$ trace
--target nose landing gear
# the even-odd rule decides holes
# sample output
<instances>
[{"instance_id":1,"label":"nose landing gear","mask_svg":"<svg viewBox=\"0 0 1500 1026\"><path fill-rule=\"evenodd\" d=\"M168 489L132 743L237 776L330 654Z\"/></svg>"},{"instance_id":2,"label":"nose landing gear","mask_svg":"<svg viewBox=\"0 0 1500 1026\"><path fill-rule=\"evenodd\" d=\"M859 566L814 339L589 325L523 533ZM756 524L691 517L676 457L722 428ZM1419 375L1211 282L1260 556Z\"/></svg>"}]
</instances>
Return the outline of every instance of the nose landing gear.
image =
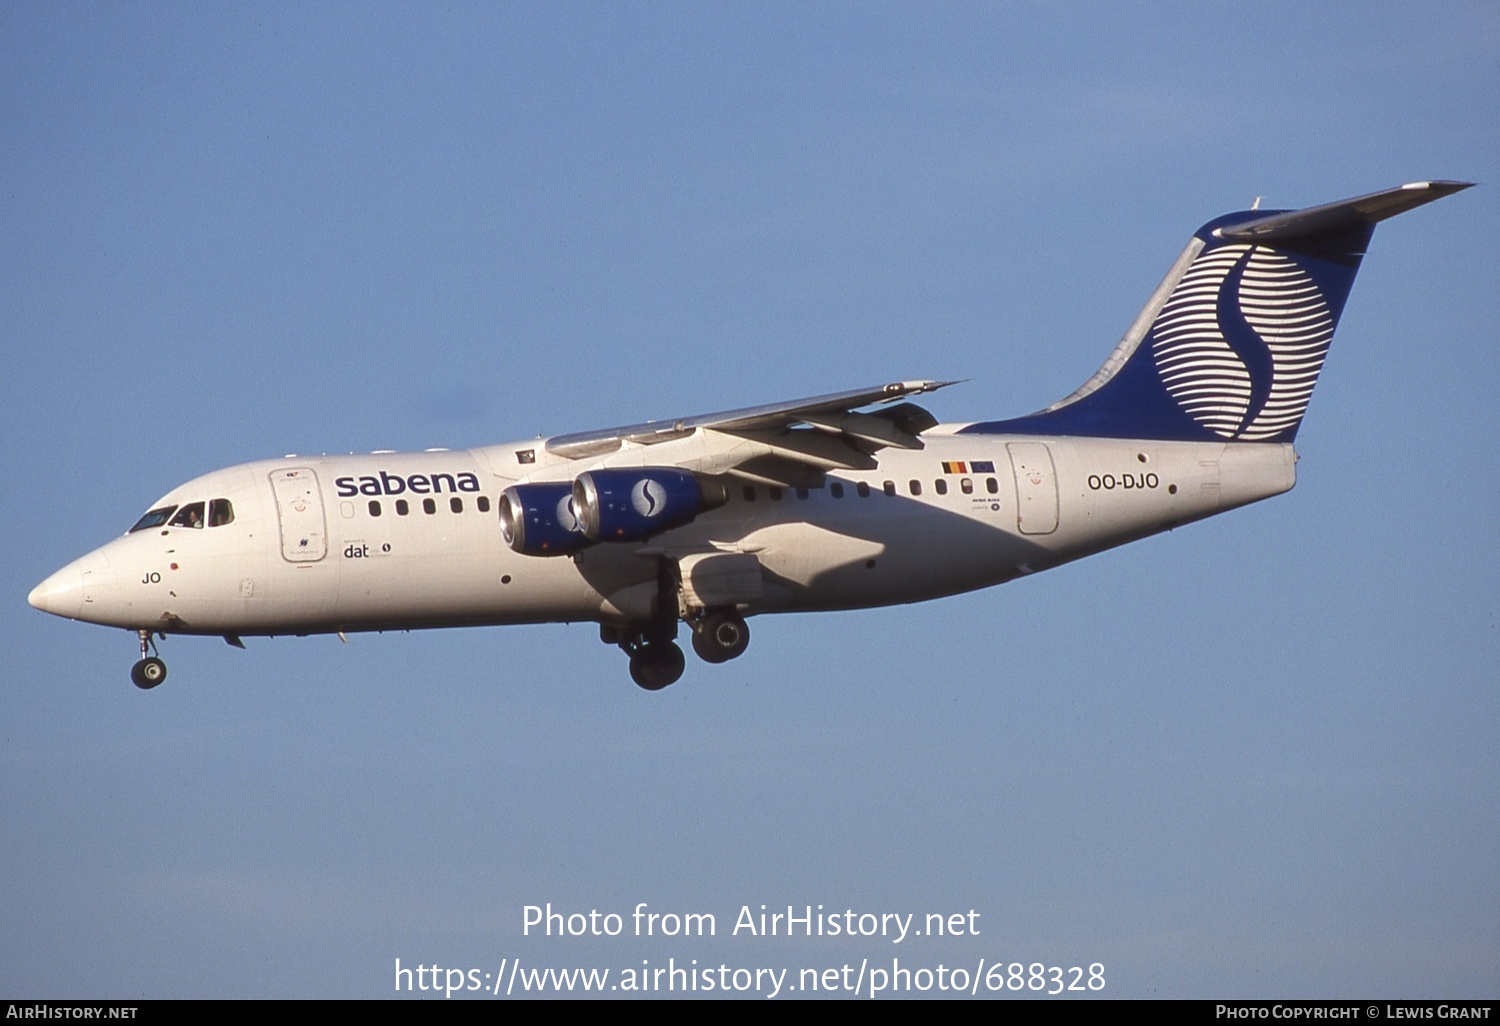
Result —
<instances>
[{"instance_id":1,"label":"nose landing gear","mask_svg":"<svg viewBox=\"0 0 1500 1026\"><path fill-rule=\"evenodd\" d=\"M140 641L141 659L132 666L131 675L132 682L140 689L147 690L154 688L165 680L167 673L166 663L156 655L156 647L150 630L137 630Z\"/></svg>"}]
</instances>

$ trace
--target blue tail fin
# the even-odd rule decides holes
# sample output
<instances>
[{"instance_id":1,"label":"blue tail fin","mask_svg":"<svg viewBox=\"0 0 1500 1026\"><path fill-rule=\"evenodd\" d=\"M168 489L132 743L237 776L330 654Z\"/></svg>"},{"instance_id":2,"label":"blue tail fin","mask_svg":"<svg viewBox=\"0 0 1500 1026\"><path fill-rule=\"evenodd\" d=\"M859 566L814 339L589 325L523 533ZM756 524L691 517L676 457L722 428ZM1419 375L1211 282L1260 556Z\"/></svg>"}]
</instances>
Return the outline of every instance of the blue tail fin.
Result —
<instances>
[{"instance_id":1,"label":"blue tail fin","mask_svg":"<svg viewBox=\"0 0 1500 1026\"><path fill-rule=\"evenodd\" d=\"M1025 418L971 425L967 432L1067 435L1174 440L1227 440L1291 442L1296 434L1366 248L1377 222L1468 187L1471 183L1438 181L1415 183L1361 197L1297 211L1247 211L1226 215L1201 227L1106 363L1087 383L1065 399Z\"/></svg>"}]
</instances>

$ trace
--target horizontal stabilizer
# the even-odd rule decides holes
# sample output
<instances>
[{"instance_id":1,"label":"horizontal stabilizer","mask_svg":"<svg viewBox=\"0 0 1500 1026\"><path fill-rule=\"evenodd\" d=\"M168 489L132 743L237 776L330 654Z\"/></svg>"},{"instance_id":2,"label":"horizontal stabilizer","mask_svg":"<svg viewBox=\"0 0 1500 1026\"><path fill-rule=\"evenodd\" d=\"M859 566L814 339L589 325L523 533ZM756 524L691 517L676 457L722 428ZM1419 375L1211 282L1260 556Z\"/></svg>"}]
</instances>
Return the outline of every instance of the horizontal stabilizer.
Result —
<instances>
[{"instance_id":1,"label":"horizontal stabilizer","mask_svg":"<svg viewBox=\"0 0 1500 1026\"><path fill-rule=\"evenodd\" d=\"M1419 206L1470 187L1475 183L1453 181L1432 181L1411 183L1368 195L1295 211L1277 213L1258 219L1219 228L1214 233L1218 238L1258 242L1287 241L1316 235L1333 234L1352 229L1365 228Z\"/></svg>"}]
</instances>

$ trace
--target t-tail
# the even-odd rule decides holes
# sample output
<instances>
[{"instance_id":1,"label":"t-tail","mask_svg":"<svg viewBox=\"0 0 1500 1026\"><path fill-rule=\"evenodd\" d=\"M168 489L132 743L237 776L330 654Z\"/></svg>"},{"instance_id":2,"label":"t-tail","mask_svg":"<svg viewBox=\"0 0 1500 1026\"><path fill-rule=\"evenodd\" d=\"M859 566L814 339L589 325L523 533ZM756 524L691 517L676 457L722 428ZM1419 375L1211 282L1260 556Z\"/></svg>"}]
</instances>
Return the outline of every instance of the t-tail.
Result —
<instances>
[{"instance_id":1,"label":"t-tail","mask_svg":"<svg viewBox=\"0 0 1500 1026\"><path fill-rule=\"evenodd\" d=\"M1290 442L1295 438L1361 261L1378 222L1466 188L1473 183L1434 181L1414 183L1360 197L1296 211L1243 211L1219 217L1199 229L1105 364L1077 391L1042 411L1016 419L971 425L968 432L1196 441Z\"/></svg>"}]
</instances>

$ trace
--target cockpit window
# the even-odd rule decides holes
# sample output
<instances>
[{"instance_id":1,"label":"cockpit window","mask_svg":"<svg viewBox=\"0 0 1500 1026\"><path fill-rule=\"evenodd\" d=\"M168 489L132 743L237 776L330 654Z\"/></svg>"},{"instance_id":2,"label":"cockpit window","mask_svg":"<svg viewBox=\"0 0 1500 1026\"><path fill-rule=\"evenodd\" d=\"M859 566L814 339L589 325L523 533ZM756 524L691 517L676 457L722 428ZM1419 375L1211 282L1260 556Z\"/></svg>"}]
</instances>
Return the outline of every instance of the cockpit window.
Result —
<instances>
[{"instance_id":1,"label":"cockpit window","mask_svg":"<svg viewBox=\"0 0 1500 1026\"><path fill-rule=\"evenodd\" d=\"M228 499L219 498L211 501L209 507L209 514L208 527L214 527L226 525L234 521L234 514L232 505Z\"/></svg>"},{"instance_id":2,"label":"cockpit window","mask_svg":"<svg viewBox=\"0 0 1500 1026\"><path fill-rule=\"evenodd\" d=\"M182 506L168 523L168 527L177 527L200 528L204 527L204 502L198 502Z\"/></svg>"},{"instance_id":3,"label":"cockpit window","mask_svg":"<svg viewBox=\"0 0 1500 1026\"><path fill-rule=\"evenodd\" d=\"M174 505L161 507L148 512L132 527L128 533L132 533L143 530L160 526L165 523L177 507Z\"/></svg>"}]
</instances>

